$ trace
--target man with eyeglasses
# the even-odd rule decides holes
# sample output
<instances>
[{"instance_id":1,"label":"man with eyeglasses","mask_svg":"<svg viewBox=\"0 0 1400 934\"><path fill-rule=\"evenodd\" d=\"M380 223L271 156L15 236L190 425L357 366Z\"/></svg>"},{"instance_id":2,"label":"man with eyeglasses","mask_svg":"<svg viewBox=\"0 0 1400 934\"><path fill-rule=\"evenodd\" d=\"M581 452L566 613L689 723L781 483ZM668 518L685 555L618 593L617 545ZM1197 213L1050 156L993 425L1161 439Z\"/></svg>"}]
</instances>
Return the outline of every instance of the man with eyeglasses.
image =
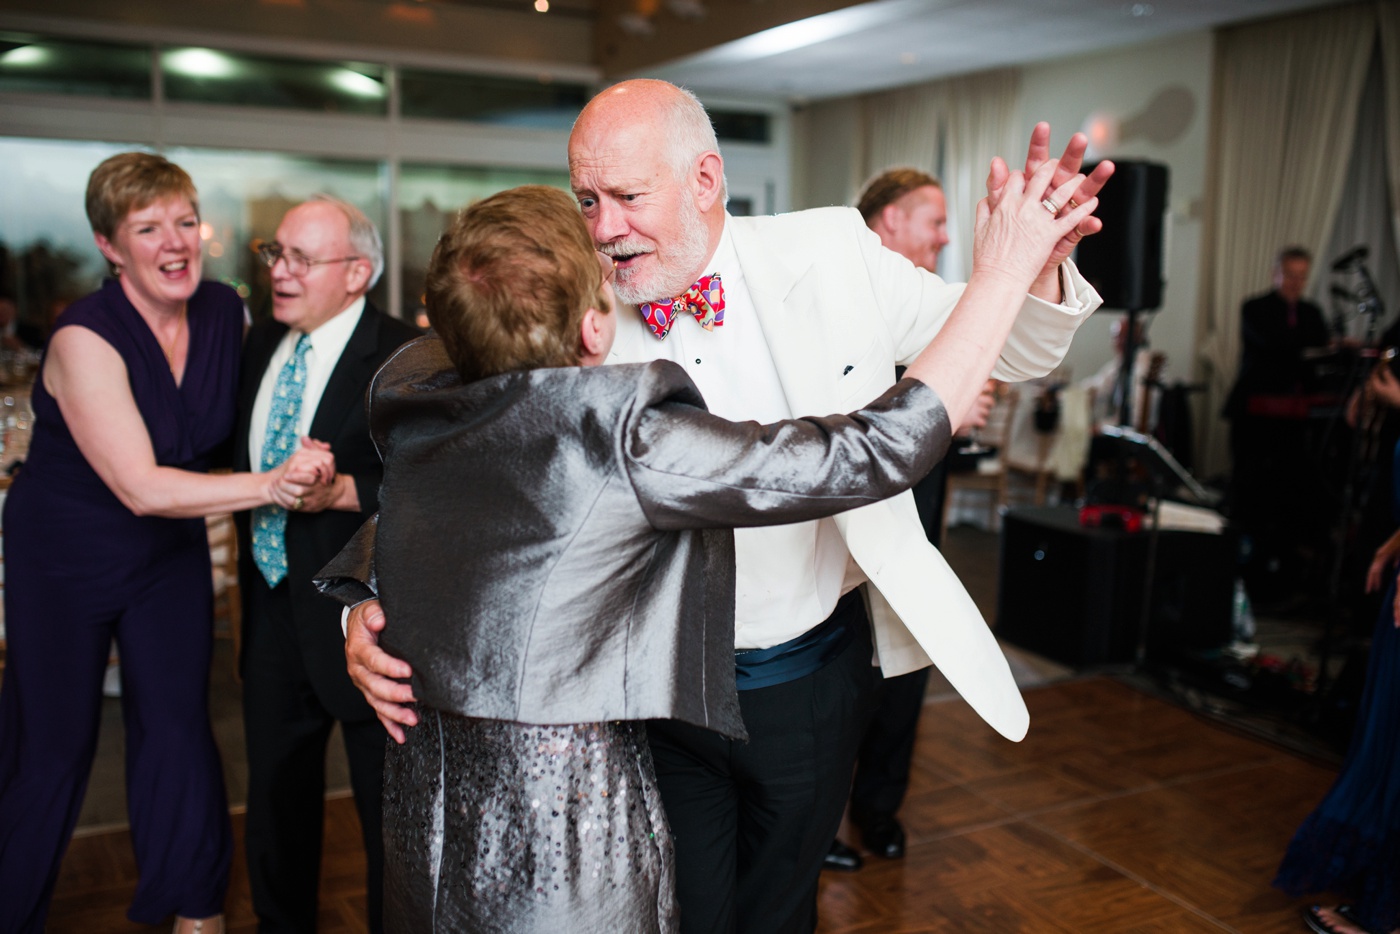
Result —
<instances>
[{"instance_id":1,"label":"man with eyeglasses","mask_svg":"<svg viewBox=\"0 0 1400 934\"><path fill-rule=\"evenodd\" d=\"M419 331L377 309L365 299L384 267L379 232L356 206L320 194L286 213L272 241L257 248L272 277L272 319L253 326L245 342L234 469L271 470L307 436L330 446L337 462L336 480L297 500L292 511L261 509L239 515L240 585L243 603L241 668L249 771L245 836L251 893L261 932L316 930L327 743L334 724L340 722L367 855L369 928L381 932L383 859L380 808L385 731L346 673L336 606L316 593L310 580L377 508L382 465L369 435L363 399L367 385L385 358Z\"/></svg>"}]
</instances>

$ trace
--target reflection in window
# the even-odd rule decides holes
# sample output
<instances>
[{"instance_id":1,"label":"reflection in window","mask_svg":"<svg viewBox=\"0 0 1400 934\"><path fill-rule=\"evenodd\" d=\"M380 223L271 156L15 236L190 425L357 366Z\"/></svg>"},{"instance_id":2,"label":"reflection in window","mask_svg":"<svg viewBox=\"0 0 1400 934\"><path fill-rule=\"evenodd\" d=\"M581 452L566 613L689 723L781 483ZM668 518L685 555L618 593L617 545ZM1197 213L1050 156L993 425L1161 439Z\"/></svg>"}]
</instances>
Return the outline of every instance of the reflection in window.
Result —
<instances>
[{"instance_id":1,"label":"reflection in window","mask_svg":"<svg viewBox=\"0 0 1400 934\"><path fill-rule=\"evenodd\" d=\"M403 117L471 121L543 129L569 129L589 96L587 86L572 83L402 69L399 75L401 110Z\"/></svg>"},{"instance_id":2,"label":"reflection in window","mask_svg":"<svg viewBox=\"0 0 1400 934\"><path fill-rule=\"evenodd\" d=\"M384 65L284 60L202 48L188 47L165 50L161 59L166 98L175 101L308 110L350 114L383 115L387 113L388 88Z\"/></svg>"},{"instance_id":3,"label":"reflection in window","mask_svg":"<svg viewBox=\"0 0 1400 934\"><path fill-rule=\"evenodd\" d=\"M49 39L11 33L0 33L0 91L24 93L53 93L127 99L151 99L151 56L149 48L92 42Z\"/></svg>"},{"instance_id":4,"label":"reflection in window","mask_svg":"<svg viewBox=\"0 0 1400 934\"><path fill-rule=\"evenodd\" d=\"M526 184L538 184L554 186L572 194L566 171L524 170L457 167L406 163L401 166L399 178L400 234L402 245L402 306L405 319L425 325L423 315L423 291L427 267L437 240L458 211L476 201L502 190Z\"/></svg>"},{"instance_id":5,"label":"reflection in window","mask_svg":"<svg viewBox=\"0 0 1400 934\"><path fill-rule=\"evenodd\" d=\"M0 186L0 298L16 302L18 322L39 333L47 333L53 320L73 301L97 288L106 272L106 265L95 245L84 211L84 195L88 177L97 164L112 154L142 147L120 144L0 138L0 166L4 166L5 183Z\"/></svg>"},{"instance_id":6,"label":"reflection in window","mask_svg":"<svg viewBox=\"0 0 1400 934\"><path fill-rule=\"evenodd\" d=\"M387 241L386 220L385 173L382 163L327 159L270 153L172 147L165 155L189 172L199 191L205 243L204 276L228 283L240 291L256 319L271 313L269 272L251 249L254 241L274 239L276 229L287 210L316 193L329 194L358 206L380 230L381 238ZM369 301L388 311L386 276L369 293Z\"/></svg>"},{"instance_id":7,"label":"reflection in window","mask_svg":"<svg viewBox=\"0 0 1400 934\"><path fill-rule=\"evenodd\" d=\"M84 193L90 172L109 155L142 147L117 144L0 138L0 165L5 166L7 183L0 186L0 299L13 298L19 309L19 320L46 331L57 314L75 299L96 289L107 268L93 241L84 210ZM355 162L266 153L184 148L173 148L164 154L191 174L199 194L204 246L204 278L225 282L240 291L255 317L270 313L270 278L250 247L256 238L271 239L286 210L320 191L358 205L383 232L387 214L383 164L376 162ZM369 299L387 311L387 282L382 277Z\"/></svg>"}]
</instances>

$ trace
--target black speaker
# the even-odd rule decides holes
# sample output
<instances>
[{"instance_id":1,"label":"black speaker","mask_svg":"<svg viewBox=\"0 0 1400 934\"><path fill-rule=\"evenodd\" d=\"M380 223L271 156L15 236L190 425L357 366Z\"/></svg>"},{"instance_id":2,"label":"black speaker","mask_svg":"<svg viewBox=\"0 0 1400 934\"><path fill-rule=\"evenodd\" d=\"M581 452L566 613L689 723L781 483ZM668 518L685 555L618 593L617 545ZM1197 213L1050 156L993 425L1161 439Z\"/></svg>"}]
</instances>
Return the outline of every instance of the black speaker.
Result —
<instances>
[{"instance_id":1,"label":"black speaker","mask_svg":"<svg viewBox=\"0 0 1400 934\"><path fill-rule=\"evenodd\" d=\"M1115 172L1100 193L1096 214L1105 224L1101 232L1082 241L1077 248L1076 262L1081 272L1103 298L1105 308L1124 310L1152 310L1161 306L1163 287L1162 271L1164 224L1168 185L1167 166L1146 162L1115 162ZM1095 166L1087 164L1083 170L1087 174Z\"/></svg>"},{"instance_id":2,"label":"black speaker","mask_svg":"<svg viewBox=\"0 0 1400 934\"><path fill-rule=\"evenodd\" d=\"M998 605L997 635L1007 641L1075 668L1134 661L1139 642L1149 541L1147 533L1079 526L1077 511L1068 507L1012 509L1003 516ZM1219 535L1182 531L1161 532L1154 570L1146 648L1149 660L1171 661L1181 653L1219 648L1231 640L1235 542L1232 533Z\"/></svg>"}]
</instances>

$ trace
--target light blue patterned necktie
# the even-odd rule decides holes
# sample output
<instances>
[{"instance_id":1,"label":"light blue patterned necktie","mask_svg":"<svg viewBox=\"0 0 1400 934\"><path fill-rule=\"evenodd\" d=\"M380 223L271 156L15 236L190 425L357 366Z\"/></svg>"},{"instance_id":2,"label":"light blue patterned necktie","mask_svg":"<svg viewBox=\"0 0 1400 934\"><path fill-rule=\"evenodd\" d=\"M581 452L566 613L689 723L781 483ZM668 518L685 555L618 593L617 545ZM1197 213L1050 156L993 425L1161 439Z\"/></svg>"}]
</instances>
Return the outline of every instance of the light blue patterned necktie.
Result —
<instances>
[{"instance_id":1,"label":"light blue patterned necktie","mask_svg":"<svg viewBox=\"0 0 1400 934\"><path fill-rule=\"evenodd\" d=\"M298 425L307 374L306 355L310 348L309 334L302 334L291 356L280 371L273 389L260 465L262 472L279 466L293 454L299 443ZM252 517L252 544L254 561L270 587L274 587L285 578L288 570L285 539L287 512L281 506L267 505L255 508Z\"/></svg>"}]
</instances>

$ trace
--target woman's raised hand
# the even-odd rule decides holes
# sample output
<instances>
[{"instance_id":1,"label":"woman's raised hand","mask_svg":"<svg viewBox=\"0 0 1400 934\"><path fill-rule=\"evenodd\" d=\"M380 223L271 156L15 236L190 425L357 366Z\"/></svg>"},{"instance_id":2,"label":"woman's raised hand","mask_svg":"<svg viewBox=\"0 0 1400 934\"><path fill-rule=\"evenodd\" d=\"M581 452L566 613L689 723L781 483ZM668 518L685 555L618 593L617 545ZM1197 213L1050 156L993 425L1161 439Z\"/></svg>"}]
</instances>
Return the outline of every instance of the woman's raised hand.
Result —
<instances>
[{"instance_id":1,"label":"woman's raised hand","mask_svg":"<svg viewBox=\"0 0 1400 934\"><path fill-rule=\"evenodd\" d=\"M1026 288L1039 275L1055 247L1094 211L1099 201L1096 197L1066 209L1086 178L1078 173L1055 188L1050 188L1058 163L1046 160L1030 177L1019 171L1010 171L994 206L988 197L979 202L973 245L973 276L995 276Z\"/></svg>"}]
</instances>

